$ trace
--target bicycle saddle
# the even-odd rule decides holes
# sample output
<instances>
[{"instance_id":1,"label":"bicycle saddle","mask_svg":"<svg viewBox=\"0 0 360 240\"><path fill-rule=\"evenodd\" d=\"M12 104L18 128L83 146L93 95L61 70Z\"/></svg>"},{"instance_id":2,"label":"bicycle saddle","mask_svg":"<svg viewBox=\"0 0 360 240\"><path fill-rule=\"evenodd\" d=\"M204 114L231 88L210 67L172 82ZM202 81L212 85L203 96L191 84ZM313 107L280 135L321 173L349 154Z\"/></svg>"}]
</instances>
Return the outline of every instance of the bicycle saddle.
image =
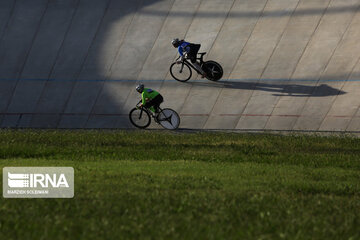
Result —
<instances>
[{"instance_id":1,"label":"bicycle saddle","mask_svg":"<svg viewBox=\"0 0 360 240\"><path fill-rule=\"evenodd\" d=\"M198 55L202 56L206 54L206 52L197 53L200 54Z\"/></svg>"}]
</instances>

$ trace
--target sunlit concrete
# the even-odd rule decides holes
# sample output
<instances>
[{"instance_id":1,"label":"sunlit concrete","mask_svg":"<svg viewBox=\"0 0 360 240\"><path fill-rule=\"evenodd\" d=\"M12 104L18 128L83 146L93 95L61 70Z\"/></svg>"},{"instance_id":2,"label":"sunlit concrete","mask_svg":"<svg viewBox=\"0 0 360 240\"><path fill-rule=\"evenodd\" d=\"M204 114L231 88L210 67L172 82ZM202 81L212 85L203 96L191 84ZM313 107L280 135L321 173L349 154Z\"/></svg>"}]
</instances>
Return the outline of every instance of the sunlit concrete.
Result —
<instances>
[{"instance_id":1,"label":"sunlit concrete","mask_svg":"<svg viewBox=\"0 0 360 240\"><path fill-rule=\"evenodd\" d=\"M179 112L181 117L180 128L199 129L342 131L360 131L360 44L360 0L130 0L1 0L0 8L0 127L18 128L131 128L127 114L141 96L133 88L140 82L161 92L165 99L163 106L172 108ZM201 79L196 73L187 83L180 83L171 78L168 70L178 53L171 45L171 39L176 37L203 44L200 51L208 52L204 59L218 61L224 68L224 78L217 82ZM159 127L154 123L151 128Z\"/></svg>"}]
</instances>

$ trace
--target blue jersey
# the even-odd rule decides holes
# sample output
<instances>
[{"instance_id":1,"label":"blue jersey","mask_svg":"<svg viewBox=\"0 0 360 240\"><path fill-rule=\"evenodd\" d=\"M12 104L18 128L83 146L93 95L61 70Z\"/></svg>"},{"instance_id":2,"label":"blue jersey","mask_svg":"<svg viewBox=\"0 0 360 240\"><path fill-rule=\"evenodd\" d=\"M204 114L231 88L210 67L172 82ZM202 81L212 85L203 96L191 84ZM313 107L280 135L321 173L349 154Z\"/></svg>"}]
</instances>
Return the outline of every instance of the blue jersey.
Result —
<instances>
[{"instance_id":1,"label":"blue jersey","mask_svg":"<svg viewBox=\"0 0 360 240\"><path fill-rule=\"evenodd\" d=\"M183 57L184 53L189 53L190 51L190 43L188 42L183 41L181 45L178 47L178 51L181 57L182 55Z\"/></svg>"}]
</instances>

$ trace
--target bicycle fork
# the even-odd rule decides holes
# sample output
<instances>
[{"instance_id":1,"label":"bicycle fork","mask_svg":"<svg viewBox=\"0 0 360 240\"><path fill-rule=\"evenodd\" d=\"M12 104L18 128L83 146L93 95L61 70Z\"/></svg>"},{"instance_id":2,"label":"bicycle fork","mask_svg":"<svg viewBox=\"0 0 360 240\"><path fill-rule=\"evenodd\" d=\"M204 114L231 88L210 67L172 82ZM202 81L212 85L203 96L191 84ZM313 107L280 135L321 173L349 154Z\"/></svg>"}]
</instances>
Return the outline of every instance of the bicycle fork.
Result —
<instances>
[{"instance_id":1,"label":"bicycle fork","mask_svg":"<svg viewBox=\"0 0 360 240\"><path fill-rule=\"evenodd\" d=\"M139 114L139 119L143 118L142 117L143 111L144 111L143 108L141 108L140 115Z\"/></svg>"},{"instance_id":2,"label":"bicycle fork","mask_svg":"<svg viewBox=\"0 0 360 240\"><path fill-rule=\"evenodd\" d=\"M180 73L182 73L185 63L183 62L182 61L181 65L182 63L181 68L179 72Z\"/></svg>"}]
</instances>

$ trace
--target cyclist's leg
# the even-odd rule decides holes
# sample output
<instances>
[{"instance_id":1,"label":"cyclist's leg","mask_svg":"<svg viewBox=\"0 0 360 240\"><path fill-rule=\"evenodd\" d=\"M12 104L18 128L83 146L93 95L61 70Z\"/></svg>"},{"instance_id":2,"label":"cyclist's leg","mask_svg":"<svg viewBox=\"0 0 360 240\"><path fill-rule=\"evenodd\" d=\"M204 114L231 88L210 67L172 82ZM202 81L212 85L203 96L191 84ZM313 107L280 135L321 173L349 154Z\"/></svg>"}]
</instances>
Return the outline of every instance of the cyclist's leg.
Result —
<instances>
[{"instance_id":1,"label":"cyclist's leg","mask_svg":"<svg viewBox=\"0 0 360 240\"><path fill-rule=\"evenodd\" d=\"M146 103L144 106L146 108L153 112L154 112L153 105L153 100L154 99L150 100L147 102Z\"/></svg>"},{"instance_id":2,"label":"cyclist's leg","mask_svg":"<svg viewBox=\"0 0 360 240\"><path fill-rule=\"evenodd\" d=\"M191 50L189 51L192 51L195 55L196 56L201 46L201 44L192 44L191 46Z\"/></svg>"},{"instance_id":3,"label":"cyclist's leg","mask_svg":"<svg viewBox=\"0 0 360 240\"><path fill-rule=\"evenodd\" d=\"M196 69L202 74L204 74L204 72L201 68L200 64L196 61L196 54L192 53L189 53L189 58Z\"/></svg>"},{"instance_id":4,"label":"cyclist's leg","mask_svg":"<svg viewBox=\"0 0 360 240\"><path fill-rule=\"evenodd\" d=\"M204 77L205 73L202 69L200 65L196 60L197 56L197 54L201 46L200 44L193 44L193 45L189 54L189 57L192 63L197 70L198 70Z\"/></svg>"},{"instance_id":5,"label":"cyclist's leg","mask_svg":"<svg viewBox=\"0 0 360 240\"><path fill-rule=\"evenodd\" d=\"M195 62L192 62L195 68L203 75L206 73L202 70L202 69L200 65L197 61L193 61Z\"/></svg>"},{"instance_id":6,"label":"cyclist's leg","mask_svg":"<svg viewBox=\"0 0 360 240\"><path fill-rule=\"evenodd\" d=\"M160 104L164 101L162 95L160 94L158 95L154 98L155 102L154 100L154 107L157 114L159 112Z\"/></svg>"},{"instance_id":7,"label":"cyclist's leg","mask_svg":"<svg viewBox=\"0 0 360 240\"><path fill-rule=\"evenodd\" d=\"M191 61L194 67L204 76L205 76L205 72L204 71L201 67L200 64L196 61L196 57L193 61L191 58Z\"/></svg>"},{"instance_id":8,"label":"cyclist's leg","mask_svg":"<svg viewBox=\"0 0 360 240\"><path fill-rule=\"evenodd\" d=\"M145 104L145 107L149 109L153 112L155 113L158 112L158 109L160 105L163 101L163 98L160 94L158 95L153 99L149 101Z\"/></svg>"},{"instance_id":9,"label":"cyclist's leg","mask_svg":"<svg viewBox=\"0 0 360 240\"><path fill-rule=\"evenodd\" d=\"M155 122L159 123L159 119L158 119L160 112L160 105L163 101L163 98L161 94L157 95L154 99L154 103L153 107L155 108Z\"/></svg>"}]
</instances>

